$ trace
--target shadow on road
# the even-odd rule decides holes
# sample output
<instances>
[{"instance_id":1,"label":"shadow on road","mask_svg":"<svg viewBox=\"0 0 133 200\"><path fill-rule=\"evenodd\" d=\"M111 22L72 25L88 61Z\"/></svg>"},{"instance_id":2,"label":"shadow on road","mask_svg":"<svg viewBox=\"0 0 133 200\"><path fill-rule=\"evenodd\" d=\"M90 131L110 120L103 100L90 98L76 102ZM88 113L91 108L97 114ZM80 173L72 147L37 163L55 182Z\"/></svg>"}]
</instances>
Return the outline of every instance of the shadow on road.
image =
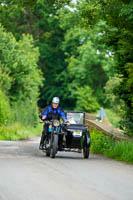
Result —
<instances>
[{"instance_id":1,"label":"shadow on road","mask_svg":"<svg viewBox=\"0 0 133 200\"><path fill-rule=\"evenodd\" d=\"M82 155L81 157L77 157L75 154L75 156L71 156L70 154L70 156L58 155L57 154L56 159L70 159L75 160L73 159L78 160L82 160L83 159Z\"/></svg>"}]
</instances>

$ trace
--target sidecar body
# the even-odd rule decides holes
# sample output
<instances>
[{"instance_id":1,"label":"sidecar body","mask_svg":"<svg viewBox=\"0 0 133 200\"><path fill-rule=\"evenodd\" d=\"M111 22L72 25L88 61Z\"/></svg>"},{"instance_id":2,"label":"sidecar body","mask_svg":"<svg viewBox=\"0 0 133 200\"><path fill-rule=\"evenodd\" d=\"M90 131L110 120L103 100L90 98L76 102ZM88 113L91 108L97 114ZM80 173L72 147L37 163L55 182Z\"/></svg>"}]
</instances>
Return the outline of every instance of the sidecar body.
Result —
<instances>
[{"instance_id":1,"label":"sidecar body","mask_svg":"<svg viewBox=\"0 0 133 200\"><path fill-rule=\"evenodd\" d=\"M66 134L65 132L66 138L66 142L64 143L66 148L75 149L82 149L87 148L89 151L90 143L90 134L86 125L85 127L85 112L79 112L71 111L67 111L66 114L67 119L70 123L71 124L66 127Z\"/></svg>"}]
</instances>

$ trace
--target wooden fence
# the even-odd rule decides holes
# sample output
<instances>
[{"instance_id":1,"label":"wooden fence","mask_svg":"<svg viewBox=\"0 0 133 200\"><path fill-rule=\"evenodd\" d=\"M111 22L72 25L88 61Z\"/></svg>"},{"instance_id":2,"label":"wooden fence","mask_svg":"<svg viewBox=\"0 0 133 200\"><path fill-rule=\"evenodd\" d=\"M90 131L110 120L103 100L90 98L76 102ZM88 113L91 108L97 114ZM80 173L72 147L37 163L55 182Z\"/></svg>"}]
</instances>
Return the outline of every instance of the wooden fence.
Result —
<instances>
[{"instance_id":1,"label":"wooden fence","mask_svg":"<svg viewBox=\"0 0 133 200\"><path fill-rule=\"evenodd\" d=\"M88 127L90 131L90 132L94 129L101 131L105 134L105 135L114 137L117 140L123 140L132 141L133 143L133 139L132 139L129 137L125 136L124 132L122 130L115 128L110 124L104 123L105 122L96 121L96 115L91 114L87 113L86 114L85 122Z\"/></svg>"}]
</instances>

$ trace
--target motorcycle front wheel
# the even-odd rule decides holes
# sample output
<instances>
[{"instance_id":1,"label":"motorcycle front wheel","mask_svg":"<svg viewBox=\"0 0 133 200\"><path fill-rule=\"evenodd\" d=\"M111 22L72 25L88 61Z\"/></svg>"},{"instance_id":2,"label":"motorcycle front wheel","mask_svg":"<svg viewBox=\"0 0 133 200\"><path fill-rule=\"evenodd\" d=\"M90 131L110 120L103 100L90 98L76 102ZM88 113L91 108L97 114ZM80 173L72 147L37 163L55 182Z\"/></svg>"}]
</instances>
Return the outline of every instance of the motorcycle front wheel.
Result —
<instances>
[{"instance_id":1,"label":"motorcycle front wheel","mask_svg":"<svg viewBox=\"0 0 133 200\"><path fill-rule=\"evenodd\" d=\"M56 152L57 154L58 140L58 135L55 134L53 137L51 148L50 155L51 158L55 158Z\"/></svg>"},{"instance_id":2,"label":"motorcycle front wheel","mask_svg":"<svg viewBox=\"0 0 133 200\"><path fill-rule=\"evenodd\" d=\"M49 157L50 155L50 139L47 135L47 137L45 141L46 156Z\"/></svg>"}]
</instances>

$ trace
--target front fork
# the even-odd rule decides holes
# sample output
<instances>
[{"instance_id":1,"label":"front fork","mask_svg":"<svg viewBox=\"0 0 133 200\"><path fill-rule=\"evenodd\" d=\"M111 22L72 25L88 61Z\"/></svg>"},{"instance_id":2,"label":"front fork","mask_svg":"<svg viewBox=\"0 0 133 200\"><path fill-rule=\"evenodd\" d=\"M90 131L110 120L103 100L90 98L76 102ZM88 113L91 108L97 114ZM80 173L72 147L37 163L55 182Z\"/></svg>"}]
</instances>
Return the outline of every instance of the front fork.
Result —
<instances>
[{"instance_id":1,"label":"front fork","mask_svg":"<svg viewBox=\"0 0 133 200\"><path fill-rule=\"evenodd\" d=\"M58 132L54 131L55 132L51 132L51 137L50 148L54 148L53 147L54 144L58 150L58 141L59 137Z\"/></svg>"}]
</instances>

